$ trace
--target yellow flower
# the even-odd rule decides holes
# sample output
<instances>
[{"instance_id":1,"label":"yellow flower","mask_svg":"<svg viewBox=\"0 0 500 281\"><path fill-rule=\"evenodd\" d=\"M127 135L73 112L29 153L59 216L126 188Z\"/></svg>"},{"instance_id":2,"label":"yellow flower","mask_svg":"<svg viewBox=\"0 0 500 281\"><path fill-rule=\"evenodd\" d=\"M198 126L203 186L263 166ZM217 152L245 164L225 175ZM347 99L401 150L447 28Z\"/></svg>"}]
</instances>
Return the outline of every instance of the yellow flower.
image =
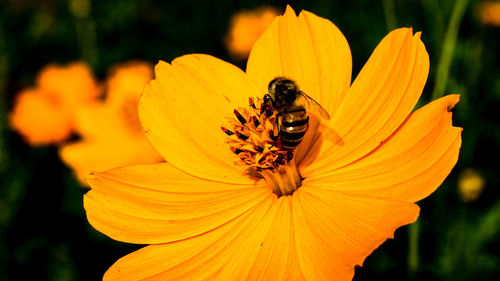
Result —
<instances>
[{"instance_id":1,"label":"yellow flower","mask_svg":"<svg viewBox=\"0 0 500 281\"><path fill-rule=\"evenodd\" d=\"M278 14L278 12L275 8L269 7L262 7L254 10L247 10L241 11L232 16L230 25L230 29L226 38L226 46L231 55L237 59L243 60L247 58L253 45L259 37L267 28Z\"/></svg>"},{"instance_id":2,"label":"yellow flower","mask_svg":"<svg viewBox=\"0 0 500 281\"><path fill-rule=\"evenodd\" d=\"M414 222L420 211L415 202L431 194L443 181L457 161L461 140L461 128L452 127L451 109L458 101L458 95L445 96L411 113L422 92L429 70L428 55L418 33L414 35L410 28L397 29L383 39L351 86L351 54L346 40L337 27L327 20L303 10L298 17L289 6L284 15L275 20L253 47L245 73L232 65L207 55L187 55L176 59L170 64L161 61L155 68L156 78L145 89L139 105L140 120L151 143L169 163L132 166L94 174L87 179L92 188L83 199L89 222L98 230L119 241L149 245L118 260L105 274L104 280L352 280L355 265L361 265L366 257L388 238L392 238L396 228ZM278 76L293 78L305 93L321 104L332 118L321 126L317 112L309 111L309 127L292 160L279 160L269 142L262 150L254 147L256 152L250 153L250 146L257 145L273 121L271 117L254 118L270 81ZM272 171L263 167L253 168L242 163L242 158L252 163L253 158L244 158L234 146L235 138L248 142L246 154L283 165ZM335 140L320 132L329 128L341 138ZM219 128L227 123L232 124L233 134ZM282 197L275 191L284 186ZM245 124L249 135L242 136ZM253 107L248 101L255 97Z\"/></svg>"},{"instance_id":3,"label":"yellow flower","mask_svg":"<svg viewBox=\"0 0 500 281\"><path fill-rule=\"evenodd\" d=\"M103 171L113 168L135 164L145 164L161 162L162 158L150 144L146 138L138 119L137 107L140 95L144 87L152 78L152 66L146 63L134 62L116 67L107 82L107 96L104 102L90 104L79 109L76 113L75 130L81 135L81 140L63 146L60 150L61 157L76 173L81 180L92 171Z\"/></svg>"},{"instance_id":4,"label":"yellow flower","mask_svg":"<svg viewBox=\"0 0 500 281\"><path fill-rule=\"evenodd\" d=\"M459 192L461 199L465 202L469 202L477 200L481 194L485 183L485 180L481 173L474 169L468 168L463 171L459 176L458 183Z\"/></svg>"},{"instance_id":5,"label":"yellow flower","mask_svg":"<svg viewBox=\"0 0 500 281\"><path fill-rule=\"evenodd\" d=\"M41 70L37 78L37 87L30 89L25 89L17 96L13 111L10 115L10 121L11 127L22 135L26 141L32 145L44 145L58 143L63 141L70 136L73 129L73 112L79 107L96 99L100 93L99 89L88 67L82 63L74 63L66 66L50 65Z\"/></svg>"},{"instance_id":6,"label":"yellow flower","mask_svg":"<svg viewBox=\"0 0 500 281\"><path fill-rule=\"evenodd\" d=\"M485 24L495 26L500 26L500 2L498 1L486 1L479 4L479 8L478 9L480 21Z\"/></svg>"}]
</instances>

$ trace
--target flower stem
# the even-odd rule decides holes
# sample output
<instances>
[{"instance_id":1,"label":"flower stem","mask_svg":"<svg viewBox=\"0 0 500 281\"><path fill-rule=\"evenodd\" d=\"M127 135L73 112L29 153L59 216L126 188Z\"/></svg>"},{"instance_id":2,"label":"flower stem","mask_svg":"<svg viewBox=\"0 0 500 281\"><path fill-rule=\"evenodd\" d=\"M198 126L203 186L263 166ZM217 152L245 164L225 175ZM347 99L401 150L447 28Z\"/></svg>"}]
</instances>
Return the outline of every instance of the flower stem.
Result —
<instances>
[{"instance_id":1,"label":"flower stem","mask_svg":"<svg viewBox=\"0 0 500 281\"><path fill-rule=\"evenodd\" d=\"M439 98L442 96L446 86L449 74L449 71L451 64L457 39L457 37L461 21L463 17L468 0L457 0L454 5L451 17L449 22L448 27L445 33L440 57L438 62L436 74L436 78L434 88L432 94L432 99L434 100Z\"/></svg>"},{"instance_id":2,"label":"flower stem","mask_svg":"<svg viewBox=\"0 0 500 281\"><path fill-rule=\"evenodd\" d=\"M0 112L2 113L0 116L0 172L4 172L4 169L8 167L8 152L7 145L4 141L7 139L5 135L7 130L6 126L7 122L6 117L7 115L3 112L7 112L6 99L7 95L6 91L6 87L8 71L8 56L6 44L4 40L4 34L3 27L4 26L0 25Z\"/></svg>"},{"instance_id":3,"label":"flower stem","mask_svg":"<svg viewBox=\"0 0 500 281\"><path fill-rule=\"evenodd\" d=\"M94 68L97 66L98 60L97 48L96 39L96 33L94 21L90 15L91 4L89 0L70 0L70 9L75 19L75 23L76 33L82 59L88 63Z\"/></svg>"},{"instance_id":4,"label":"flower stem","mask_svg":"<svg viewBox=\"0 0 500 281\"><path fill-rule=\"evenodd\" d=\"M384 11L386 26L388 31L391 31L397 27L397 23L395 11L395 5L394 0L382 0Z\"/></svg>"},{"instance_id":5,"label":"flower stem","mask_svg":"<svg viewBox=\"0 0 500 281\"><path fill-rule=\"evenodd\" d=\"M419 250L418 252L419 244L420 224L420 220L418 220L409 226L409 239L408 264L407 263L410 280L416 280L416 274L418 270L419 266Z\"/></svg>"}]
</instances>

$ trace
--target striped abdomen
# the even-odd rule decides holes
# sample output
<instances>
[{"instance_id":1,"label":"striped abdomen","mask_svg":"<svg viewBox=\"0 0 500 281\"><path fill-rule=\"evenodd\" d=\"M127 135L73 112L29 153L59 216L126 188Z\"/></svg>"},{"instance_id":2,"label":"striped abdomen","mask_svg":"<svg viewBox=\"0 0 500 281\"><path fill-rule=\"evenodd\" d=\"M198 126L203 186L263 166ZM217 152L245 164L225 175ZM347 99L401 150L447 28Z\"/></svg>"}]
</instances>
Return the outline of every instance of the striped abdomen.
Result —
<instances>
[{"instance_id":1,"label":"striped abdomen","mask_svg":"<svg viewBox=\"0 0 500 281\"><path fill-rule=\"evenodd\" d=\"M280 140L282 148L288 150L293 150L299 145L303 138L307 130L309 118L305 109L303 106L296 106L289 108L285 109L281 114L280 131Z\"/></svg>"}]
</instances>

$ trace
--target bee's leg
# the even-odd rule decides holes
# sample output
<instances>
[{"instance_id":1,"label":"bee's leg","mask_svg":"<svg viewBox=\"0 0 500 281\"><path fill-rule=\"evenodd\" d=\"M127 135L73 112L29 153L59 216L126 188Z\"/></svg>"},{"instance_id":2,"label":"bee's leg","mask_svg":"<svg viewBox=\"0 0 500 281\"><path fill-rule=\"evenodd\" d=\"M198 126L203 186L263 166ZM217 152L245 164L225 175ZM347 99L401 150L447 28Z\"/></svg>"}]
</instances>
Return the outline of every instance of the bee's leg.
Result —
<instances>
[{"instance_id":1,"label":"bee's leg","mask_svg":"<svg viewBox=\"0 0 500 281\"><path fill-rule=\"evenodd\" d=\"M281 113L278 113L276 116L276 120L274 124L273 129L271 136L271 139L274 141L279 141L279 136L281 128L281 120L282 116ZM279 146L280 146L279 142L278 145Z\"/></svg>"},{"instance_id":2,"label":"bee's leg","mask_svg":"<svg viewBox=\"0 0 500 281\"><path fill-rule=\"evenodd\" d=\"M278 133L281 132L281 127L282 117L282 113L278 113L276 116L277 119L275 123L276 127Z\"/></svg>"},{"instance_id":3,"label":"bee's leg","mask_svg":"<svg viewBox=\"0 0 500 281\"><path fill-rule=\"evenodd\" d=\"M261 114L265 113L267 117L269 117L273 114L272 99L270 95L268 94L266 94L263 99L263 102L261 106Z\"/></svg>"},{"instance_id":4,"label":"bee's leg","mask_svg":"<svg viewBox=\"0 0 500 281\"><path fill-rule=\"evenodd\" d=\"M268 104L269 104L269 103L272 99L270 95L268 94L266 94L263 99L263 103Z\"/></svg>"},{"instance_id":5,"label":"bee's leg","mask_svg":"<svg viewBox=\"0 0 500 281\"><path fill-rule=\"evenodd\" d=\"M261 114L264 113L269 106L270 105L271 97L269 94L266 94L263 99L261 106L261 112L260 112Z\"/></svg>"}]
</instances>

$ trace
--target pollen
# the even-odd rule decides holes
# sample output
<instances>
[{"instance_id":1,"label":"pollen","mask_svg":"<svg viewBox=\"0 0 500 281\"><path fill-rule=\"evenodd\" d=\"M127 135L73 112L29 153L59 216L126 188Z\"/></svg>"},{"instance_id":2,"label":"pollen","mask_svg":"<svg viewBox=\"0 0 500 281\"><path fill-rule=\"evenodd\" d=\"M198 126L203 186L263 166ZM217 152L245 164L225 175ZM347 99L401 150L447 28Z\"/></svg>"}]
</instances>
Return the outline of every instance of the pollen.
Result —
<instances>
[{"instance_id":1,"label":"pollen","mask_svg":"<svg viewBox=\"0 0 500 281\"><path fill-rule=\"evenodd\" d=\"M279 166L287 164L293 156L293 152L280 149L277 140L277 132L275 128L276 118L276 112L274 112L264 104L260 98L249 98L249 108L239 108L234 110L234 114L235 118L228 118L227 126L221 127L222 131L228 136L226 142L229 146L230 150L238 156L240 160L235 163L258 171L267 170L277 170Z\"/></svg>"},{"instance_id":2,"label":"pollen","mask_svg":"<svg viewBox=\"0 0 500 281\"><path fill-rule=\"evenodd\" d=\"M277 112L274 110L260 98L250 98L249 99L249 107L234 109L234 117L228 117L226 125L221 127L222 131L227 135L226 143L228 144L229 148L239 159L234 163L246 169L252 174L256 172L262 176L269 184L275 193L279 196L292 194L301 184L301 178L294 161L294 157L293 150L288 150L282 149L279 143L279 132L277 128Z\"/></svg>"}]
</instances>

